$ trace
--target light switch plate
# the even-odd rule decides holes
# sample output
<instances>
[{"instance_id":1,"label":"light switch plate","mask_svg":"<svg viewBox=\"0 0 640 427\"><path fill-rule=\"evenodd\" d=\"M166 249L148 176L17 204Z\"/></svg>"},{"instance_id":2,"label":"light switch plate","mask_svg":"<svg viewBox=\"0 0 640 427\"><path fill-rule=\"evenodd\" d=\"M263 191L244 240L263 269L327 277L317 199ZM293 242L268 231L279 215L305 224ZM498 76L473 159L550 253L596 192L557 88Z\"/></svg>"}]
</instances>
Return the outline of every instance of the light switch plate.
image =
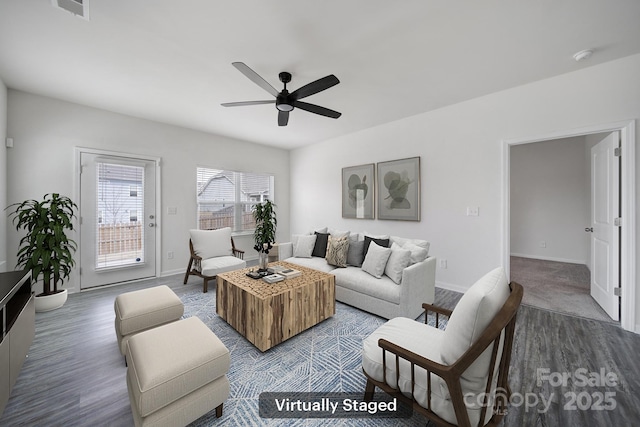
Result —
<instances>
[{"instance_id":1,"label":"light switch plate","mask_svg":"<svg viewBox=\"0 0 640 427\"><path fill-rule=\"evenodd\" d=\"M469 216L479 216L479 207L467 207L466 215Z\"/></svg>"}]
</instances>

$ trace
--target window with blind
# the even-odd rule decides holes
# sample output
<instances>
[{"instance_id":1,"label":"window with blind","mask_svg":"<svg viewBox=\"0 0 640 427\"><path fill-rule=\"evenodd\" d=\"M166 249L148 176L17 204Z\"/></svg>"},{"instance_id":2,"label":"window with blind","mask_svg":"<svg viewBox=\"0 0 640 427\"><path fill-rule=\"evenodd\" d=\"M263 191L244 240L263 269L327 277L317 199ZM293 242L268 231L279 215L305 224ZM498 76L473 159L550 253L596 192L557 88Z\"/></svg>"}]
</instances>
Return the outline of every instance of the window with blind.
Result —
<instances>
[{"instance_id":1,"label":"window with blind","mask_svg":"<svg viewBox=\"0 0 640 427\"><path fill-rule=\"evenodd\" d=\"M198 229L213 229L229 227L235 232L251 231L255 229L255 222L252 215L252 207L267 200L273 200L274 177L271 175L229 171L207 168L197 167L197 199Z\"/></svg>"},{"instance_id":2,"label":"window with blind","mask_svg":"<svg viewBox=\"0 0 640 427\"><path fill-rule=\"evenodd\" d=\"M144 185L144 167L97 162L97 206L96 218L98 223L96 229L97 254L96 259L96 269L110 268L132 264L137 264L144 261L144 228L142 222L144 207L143 189Z\"/></svg>"}]
</instances>

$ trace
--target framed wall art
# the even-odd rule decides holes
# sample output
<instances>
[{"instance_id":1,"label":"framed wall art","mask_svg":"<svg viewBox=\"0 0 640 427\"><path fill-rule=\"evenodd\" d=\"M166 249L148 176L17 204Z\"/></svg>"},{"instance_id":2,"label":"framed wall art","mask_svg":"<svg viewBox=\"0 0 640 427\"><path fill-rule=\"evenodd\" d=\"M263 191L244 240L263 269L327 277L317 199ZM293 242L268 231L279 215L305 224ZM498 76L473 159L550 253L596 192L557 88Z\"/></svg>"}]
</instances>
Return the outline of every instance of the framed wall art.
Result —
<instances>
[{"instance_id":1,"label":"framed wall art","mask_svg":"<svg viewBox=\"0 0 640 427\"><path fill-rule=\"evenodd\" d=\"M375 180L375 166L373 163L358 166L346 167L342 169L342 217L346 218L369 219L374 219L375 215L374 210Z\"/></svg>"},{"instance_id":2,"label":"framed wall art","mask_svg":"<svg viewBox=\"0 0 640 427\"><path fill-rule=\"evenodd\" d=\"M377 163L378 207L378 219L385 220L397 220L420 221L420 157L410 158Z\"/></svg>"}]
</instances>

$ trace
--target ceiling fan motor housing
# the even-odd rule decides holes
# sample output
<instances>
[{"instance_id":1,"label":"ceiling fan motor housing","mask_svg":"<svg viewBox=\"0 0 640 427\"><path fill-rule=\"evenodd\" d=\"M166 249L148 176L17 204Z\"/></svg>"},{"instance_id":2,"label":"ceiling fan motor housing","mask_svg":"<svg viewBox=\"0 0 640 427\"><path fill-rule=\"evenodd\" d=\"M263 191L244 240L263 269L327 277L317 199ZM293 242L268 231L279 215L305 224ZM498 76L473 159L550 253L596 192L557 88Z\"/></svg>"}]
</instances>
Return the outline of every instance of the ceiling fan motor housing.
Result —
<instances>
[{"instance_id":1,"label":"ceiling fan motor housing","mask_svg":"<svg viewBox=\"0 0 640 427\"><path fill-rule=\"evenodd\" d=\"M289 93L285 88L276 98L276 108L281 111L292 111L295 107L291 104L294 103L290 100Z\"/></svg>"}]
</instances>

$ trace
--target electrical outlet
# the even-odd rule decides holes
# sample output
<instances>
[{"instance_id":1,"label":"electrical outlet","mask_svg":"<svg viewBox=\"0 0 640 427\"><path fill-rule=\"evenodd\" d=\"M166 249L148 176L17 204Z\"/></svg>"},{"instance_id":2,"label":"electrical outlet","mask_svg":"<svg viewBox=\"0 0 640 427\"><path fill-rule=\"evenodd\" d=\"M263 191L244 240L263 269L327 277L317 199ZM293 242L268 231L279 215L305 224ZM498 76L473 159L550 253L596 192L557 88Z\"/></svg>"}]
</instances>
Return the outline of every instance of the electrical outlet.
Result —
<instances>
[{"instance_id":1,"label":"electrical outlet","mask_svg":"<svg viewBox=\"0 0 640 427\"><path fill-rule=\"evenodd\" d=\"M167 251L167 259L173 259L174 257L174 253L173 251L169 251L168 253Z\"/></svg>"},{"instance_id":2,"label":"electrical outlet","mask_svg":"<svg viewBox=\"0 0 640 427\"><path fill-rule=\"evenodd\" d=\"M445 259L441 259L439 260L440 268L443 269L447 269L447 260Z\"/></svg>"},{"instance_id":3,"label":"electrical outlet","mask_svg":"<svg viewBox=\"0 0 640 427\"><path fill-rule=\"evenodd\" d=\"M540 243L540 247L542 248L546 248L546 243L545 241L541 241Z\"/></svg>"}]
</instances>

